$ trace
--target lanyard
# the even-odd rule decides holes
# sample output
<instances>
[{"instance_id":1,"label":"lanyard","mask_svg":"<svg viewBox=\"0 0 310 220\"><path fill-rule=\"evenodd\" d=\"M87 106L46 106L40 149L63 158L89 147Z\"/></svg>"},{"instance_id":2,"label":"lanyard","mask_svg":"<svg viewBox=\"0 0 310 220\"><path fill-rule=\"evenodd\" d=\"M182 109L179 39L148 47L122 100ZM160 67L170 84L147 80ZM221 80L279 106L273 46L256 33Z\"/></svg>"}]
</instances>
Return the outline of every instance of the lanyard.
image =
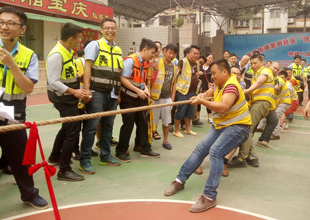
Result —
<instances>
[{"instance_id":1,"label":"lanyard","mask_svg":"<svg viewBox=\"0 0 310 220\"><path fill-rule=\"evenodd\" d=\"M1 86L3 82L4 77L5 78L7 71L8 67L6 65L4 66L3 75L1 81ZM10 54L11 54L12 57L13 55L16 51L19 44L19 41L17 41L17 42Z\"/></svg>"},{"instance_id":2,"label":"lanyard","mask_svg":"<svg viewBox=\"0 0 310 220\"><path fill-rule=\"evenodd\" d=\"M140 79L141 88L144 89L144 84L143 82L143 87L141 82L142 80L143 78L144 80L144 64L143 67L143 72L142 70L141 63L144 61L140 62L139 60L139 67L141 76Z\"/></svg>"}]
</instances>

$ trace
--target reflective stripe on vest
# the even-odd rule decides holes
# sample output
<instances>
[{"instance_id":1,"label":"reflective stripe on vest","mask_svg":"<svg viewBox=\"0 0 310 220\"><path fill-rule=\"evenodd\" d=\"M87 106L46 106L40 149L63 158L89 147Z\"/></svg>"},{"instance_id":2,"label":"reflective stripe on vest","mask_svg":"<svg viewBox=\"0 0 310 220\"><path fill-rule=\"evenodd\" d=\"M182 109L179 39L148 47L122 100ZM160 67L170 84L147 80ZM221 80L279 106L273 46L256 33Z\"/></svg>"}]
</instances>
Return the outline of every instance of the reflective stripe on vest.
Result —
<instances>
[{"instance_id":1,"label":"reflective stripe on vest","mask_svg":"<svg viewBox=\"0 0 310 220\"><path fill-rule=\"evenodd\" d=\"M302 75L302 69L301 65L299 65L297 66L294 62L292 65L292 74L296 79L299 78L298 80L300 80L300 78Z\"/></svg>"},{"instance_id":2,"label":"reflective stripe on vest","mask_svg":"<svg viewBox=\"0 0 310 220\"><path fill-rule=\"evenodd\" d=\"M164 81L165 79L165 66L163 58L159 58L157 61L158 67L158 73L157 77L155 81L151 87L151 98L155 100L159 99ZM177 76L178 70L176 66L174 66L174 72L172 77L170 91L172 95L172 86Z\"/></svg>"},{"instance_id":3,"label":"reflective stripe on vest","mask_svg":"<svg viewBox=\"0 0 310 220\"><path fill-rule=\"evenodd\" d=\"M275 97L274 80L273 75L271 69L265 67L261 67L255 74L252 80L252 84L255 83L261 74L264 73L265 76L266 72L268 74L267 79L261 86L252 92L252 98L253 102L260 100L262 100L270 102L270 110L275 110L276 108L275 101Z\"/></svg>"},{"instance_id":4,"label":"reflective stripe on vest","mask_svg":"<svg viewBox=\"0 0 310 220\"><path fill-rule=\"evenodd\" d=\"M281 92L278 96L276 93L275 103L276 101L276 106L277 106L282 103L291 104L290 92L289 91L288 87L287 87L285 82L284 81L281 77L277 77L276 79L280 81L279 82L282 84Z\"/></svg>"},{"instance_id":5,"label":"reflective stripe on vest","mask_svg":"<svg viewBox=\"0 0 310 220\"><path fill-rule=\"evenodd\" d=\"M181 94L185 95L187 94L190 87L191 80L192 76L192 69L190 63L190 61L186 58L182 58L183 62L182 73L179 75L176 86L176 90L180 92ZM197 61L196 60L197 68L197 80L199 76L199 65Z\"/></svg>"},{"instance_id":6,"label":"reflective stripe on vest","mask_svg":"<svg viewBox=\"0 0 310 220\"><path fill-rule=\"evenodd\" d=\"M118 94L121 85L120 81L121 69L123 68L122 49L117 46L112 47L108 44L106 42L103 37L99 40L97 40L99 47L99 52L97 57L93 65L91 70L91 74L90 89L101 92L111 92L113 88L116 95Z\"/></svg>"},{"instance_id":7,"label":"reflective stripe on vest","mask_svg":"<svg viewBox=\"0 0 310 220\"><path fill-rule=\"evenodd\" d=\"M219 90L217 86L215 86L214 91L214 102L221 102L224 90L227 85L234 85L238 88L239 98L236 103L232 106L230 110L224 114L215 113L214 112L212 118L213 116L214 125L215 129L219 129L230 126L235 124L250 125L251 125L251 118L242 88L236 78L237 77L231 76L227 81L224 86L219 92Z\"/></svg>"}]
</instances>

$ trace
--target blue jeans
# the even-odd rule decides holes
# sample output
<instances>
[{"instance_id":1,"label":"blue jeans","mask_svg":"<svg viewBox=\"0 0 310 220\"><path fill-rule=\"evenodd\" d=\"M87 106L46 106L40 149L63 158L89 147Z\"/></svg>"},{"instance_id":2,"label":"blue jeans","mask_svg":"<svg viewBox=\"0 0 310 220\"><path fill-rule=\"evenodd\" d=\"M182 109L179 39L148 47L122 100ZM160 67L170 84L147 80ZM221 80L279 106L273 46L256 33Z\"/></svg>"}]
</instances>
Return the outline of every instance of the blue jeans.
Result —
<instances>
[{"instance_id":1,"label":"blue jeans","mask_svg":"<svg viewBox=\"0 0 310 220\"><path fill-rule=\"evenodd\" d=\"M228 127L216 130L213 126L209 132L201 141L186 161L181 168L177 177L181 182L185 184L186 180L190 177L203 161L208 154L210 155L210 171L209 176L206 183L204 191L204 195L211 199L215 199L217 195L217 191L216 190L219 184L221 176L223 169L224 157L229 153L235 148L241 145L248 138L250 130L249 128L241 125L233 125Z\"/></svg>"},{"instance_id":2,"label":"blue jeans","mask_svg":"<svg viewBox=\"0 0 310 220\"><path fill-rule=\"evenodd\" d=\"M90 119L85 122L82 133L81 154L80 161L84 163L90 161L91 157L91 151L94 141L98 125L99 125L100 121L102 126L101 130L101 134L99 144L101 152L99 157L103 159L107 157L111 154L110 148L113 128L115 116L109 116L107 117ZM97 92L97 91L92 94L93 96L92 100L86 104L87 111L89 114L98 112L116 110L117 106L117 99L111 98L110 92Z\"/></svg>"},{"instance_id":3,"label":"blue jeans","mask_svg":"<svg viewBox=\"0 0 310 220\"><path fill-rule=\"evenodd\" d=\"M193 105L187 104L183 104L185 105L178 105L176 111L175 116L175 120L183 120L185 116L186 117L190 119L191 119L194 117L195 113L195 106ZM192 97L196 95L195 92L187 93L189 94L184 95L177 91L176 94L176 100L179 101L183 101L188 100Z\"/></svg>"}]
</instances>

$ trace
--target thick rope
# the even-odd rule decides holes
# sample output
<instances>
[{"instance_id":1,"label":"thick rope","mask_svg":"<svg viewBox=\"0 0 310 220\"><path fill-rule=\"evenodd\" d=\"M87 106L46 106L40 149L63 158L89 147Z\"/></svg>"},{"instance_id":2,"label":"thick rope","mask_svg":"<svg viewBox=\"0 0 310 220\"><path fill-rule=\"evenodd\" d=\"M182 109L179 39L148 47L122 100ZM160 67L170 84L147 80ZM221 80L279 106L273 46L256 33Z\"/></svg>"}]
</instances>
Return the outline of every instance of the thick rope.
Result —
<instances>
[{"instance_id":1,"label":"thick rope","mask_svg":"<svg viewBox=\"0 0 310 220\"><path fill-rule=\"evenodd\" d=\"M148 110L156 108L160 108L170 106L188 104L192 101L190 100L184 100L186 101L181 101L170 103L154 105L137 107L125 109L102 112L101 112L90 114L86 114L75 116L68 117L64 117L56 119L47 120L36 122L37 126L42 126L54 124L61 123L71 122L84 120L91 119L99 117L105 117L114 115L118 114L122 114L135 112ZM24 124L11 124L13 125L0 126L0 133L4 133L5 132L25 129L28 127ZM211 98L206 98L206 100L211 100Z\"/></svg>"}]
</instances>

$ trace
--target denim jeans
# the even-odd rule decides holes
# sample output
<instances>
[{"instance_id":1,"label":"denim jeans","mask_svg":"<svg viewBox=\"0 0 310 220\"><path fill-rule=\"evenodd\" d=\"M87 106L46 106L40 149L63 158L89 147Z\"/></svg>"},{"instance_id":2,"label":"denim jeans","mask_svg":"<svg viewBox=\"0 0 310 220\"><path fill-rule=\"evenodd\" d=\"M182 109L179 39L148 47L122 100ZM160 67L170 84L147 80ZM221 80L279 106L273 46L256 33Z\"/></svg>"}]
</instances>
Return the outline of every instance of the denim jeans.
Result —
<instances>
[{"instance_id":1,"label":"denim jeans","mask_svg":"<svg viewBox=\"0 0 310 220\"><path fill-rule=\"evenodd\" d=\"M203 161L208 154L210 155L210 171L209 176L206 183L204 191L204 195L211 199L215 199L217 195L217 191L216 190L219 184L221 176L223 169L224 157L229 153L235 148L239 146L248 138L250 130L249 128L241 125L233 125L228 127L216 130L213 126L206 136L204 137L186 161L182 166L177 177L184 185L186 181L190 176L199 166Z\"/></svg>"},{"instance_id":2,"label":"denim jeans","mask_svg":"<svg viewBox=\"0 0 310 220\"><path fill-rule=\"evenodd\" d=\"M100 149L101 150L100 154L100 158L104 159L111 154L110 147L113 128L115 116L109 116L107 117L90 119L85 122L83 129L82 136L81 149L81 153L80 162L86 162L90 161L91 157L91 151L94 141L98 125L99 125L100 121L102 126L101 131L101 135L99 143ZM116 110L117 106L117 99L111 98L110 92L97 92L97 91L92 94L93 96L92 100L86 104L87 111L89 114L98 112Z\"/></svg>"}]
</instances>

